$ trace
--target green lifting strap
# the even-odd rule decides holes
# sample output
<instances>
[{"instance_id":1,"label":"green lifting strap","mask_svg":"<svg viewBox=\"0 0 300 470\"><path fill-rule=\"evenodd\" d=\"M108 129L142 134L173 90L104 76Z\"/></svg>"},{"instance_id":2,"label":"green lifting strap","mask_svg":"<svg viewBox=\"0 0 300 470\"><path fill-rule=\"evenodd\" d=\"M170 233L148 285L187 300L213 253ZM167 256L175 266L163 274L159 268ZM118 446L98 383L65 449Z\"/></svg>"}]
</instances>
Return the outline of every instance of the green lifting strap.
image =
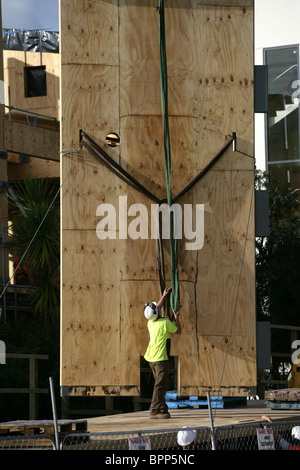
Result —
<instances>
[{"instance_id":1,"label":"green lifting strap","mask_svg":"<svg viewBox=\"0 0 300 470\"><path fill-rule=\"evenodd\" d=\"M167 202L170 209L172 204L171 183L171 154L169 128L168 113L168 92L167 61L166 56L165 31L164 0L159 0L159 21L160 43L160 76L161 98L163 125L164 147L165 169L167 193ZM171 306L172 310L177 311L179 307L179 295L178 276L177 257L174 236L174 216L173 211L169 210L170 236L171 271L171 285L172 289L171 298Z\"/></svg>"}]
</instances>

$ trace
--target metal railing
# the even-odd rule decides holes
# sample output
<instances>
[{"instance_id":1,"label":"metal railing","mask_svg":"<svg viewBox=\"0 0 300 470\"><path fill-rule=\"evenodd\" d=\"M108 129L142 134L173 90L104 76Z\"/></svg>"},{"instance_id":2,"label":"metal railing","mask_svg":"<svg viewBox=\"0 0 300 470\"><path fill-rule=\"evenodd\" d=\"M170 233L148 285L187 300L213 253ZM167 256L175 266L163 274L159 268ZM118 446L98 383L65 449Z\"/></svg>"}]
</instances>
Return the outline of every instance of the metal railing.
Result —
<instances>
[{"instance_id":1,"label":"metal railing","mask_svg":"<svg viewBox=\"0 0 300 470\"><path fill-rule=\"evenodd\" d=\"M28 394L29 398L29 417L32 421L37 418L37 400L38 394L48 394L49 392L47 388L38 388L38 360L49 360L49 355L29 354L20 354L6 353L5 358L11 360L22 360L24 359L29 361L29 386L27 387L0 388L0 394Z\"/></svg>"}]
</instances>

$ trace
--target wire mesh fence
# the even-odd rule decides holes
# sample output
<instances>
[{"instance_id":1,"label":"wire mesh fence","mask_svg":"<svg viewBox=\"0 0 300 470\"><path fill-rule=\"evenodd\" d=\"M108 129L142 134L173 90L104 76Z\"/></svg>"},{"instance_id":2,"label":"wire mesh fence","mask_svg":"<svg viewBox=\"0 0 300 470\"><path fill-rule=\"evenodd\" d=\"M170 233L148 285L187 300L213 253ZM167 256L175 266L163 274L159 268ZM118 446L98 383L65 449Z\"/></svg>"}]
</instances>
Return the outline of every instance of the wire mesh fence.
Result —
<instances>
[{"instance_id":1,"label":"wire mesh fence","mask_svg":"<svg viewBox=\"0 0 300 470\"><path fill-rule=\"evenodd\" d=\"M220 427L216 429L215 436L218 450L243 450L247 451L252 450L286 450L284 443L293 443L291 432L294 426L300 426L300 421L289 421L285 422L278 422L266 423L266 422L226 426Z\"/></svg>"},{"instance_id":2,"label":"wire mesh fence","mask_svg":"<svg viewBox=\"0 0 300 470\"><path fill-rule=\"evenodd\" d=\"M50 435L20 435L16 436L8 436L0 437L0 450L55 450L56 448L54 438Z\"/></svg>"},{"instance_id":3,"label":"wire mesh fence","mask_svg":"<svg viewBox=\"0 0 300 470\"><path fill-rule=\"evenodd\" d=\"M180 429L159 429L161 430L133 431L126 433L88 433L84 434L80 433L66 435L62 442L62 449L67 450L72 450L75 448L82 450L86 449L91 450L111 450L115 451L132 450L161 450L168 451L181 450L177 442L177 434ZM209 428L203 427L194 428L196 432L195 444L199 449L206 450L210 448L211 433Z\"/></svg>"},{"instance_id":4,"label":"wire mesh fence","mask_svg":"<svg viewBox=\"0 0 300 470\"><path fill-rule=\"evenodd\" d=\"M121 432L70 432L59 437L59 446L57 446L54 437L50 435L25 435L0 437L0 450L74 450L94 450L118 452L135 450L144 451L158 451L171 454L179 452L183 449L178 443L177 437L179 431L186 428L168 429ZM213 435L210 427L193 427L195 434L195 439L189 449L195 451L207 450L254 451L263 449L286 450L293 441L292 432L293 427L300 426L300 421L289 421L267 422L215 427Z\"/></svg>"},{"instance_id":5,"label":"wire mesh fence","mask_svg":"<svg viewBox=\"0 0 300 470\"><path fill-rule=\"evenodd\" d=\"M192 427L196 432L196 437L190 450L212 450L213 448L217 450L260 450L264 448L271 448L272 442L274 450L281 449L283 441L288 442L292 442L291 431L294 426L300 426L300 421L289 421L285 422L265 423L257 423L223 426L215 428L213 436L210 428L206 427ZM115 451L132 450L159 450L168 452L179 451L183 449L178 443L177 436L180 429L153 430L142 431L99 433L73 433L65 435L61 443L61 448L65 450L111 450ZM266 430L271 430L271 433L267 433ZM270 442L271 436L273 440Z\"/></svg>"}]
</instances>

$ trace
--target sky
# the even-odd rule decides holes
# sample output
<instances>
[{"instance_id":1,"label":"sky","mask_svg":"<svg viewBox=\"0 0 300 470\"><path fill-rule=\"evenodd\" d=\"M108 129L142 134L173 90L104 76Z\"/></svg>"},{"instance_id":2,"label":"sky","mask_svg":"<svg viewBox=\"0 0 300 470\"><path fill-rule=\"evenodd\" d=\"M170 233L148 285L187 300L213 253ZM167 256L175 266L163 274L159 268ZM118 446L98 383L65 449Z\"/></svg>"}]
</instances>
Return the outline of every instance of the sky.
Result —
<instances>
[{"instance_id":1,"label":"sky","mask_svg":"<svg viewBox=\"0 0 300 470\"><path fill-rule=\"evenodd\" d=\"M27 30L36 29L41 29L51 31L59 31L59 0L1 0L2 8L2 27L6 29L7 28Z\"/></svg>"}]
</instances>

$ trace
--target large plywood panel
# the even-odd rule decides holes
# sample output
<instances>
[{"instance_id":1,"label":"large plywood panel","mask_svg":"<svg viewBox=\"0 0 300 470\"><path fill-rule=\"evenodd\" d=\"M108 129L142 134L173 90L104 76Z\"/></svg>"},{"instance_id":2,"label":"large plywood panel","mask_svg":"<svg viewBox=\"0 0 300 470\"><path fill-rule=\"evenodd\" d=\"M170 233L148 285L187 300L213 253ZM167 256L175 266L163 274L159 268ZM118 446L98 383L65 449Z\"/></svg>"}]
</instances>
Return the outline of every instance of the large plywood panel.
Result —
<instances>
[{"instance_id":1,"label":"large plywood panel","mask_svg":"<svg viewBox=\"0 0 300 470\"><path fill-rule=\"evenodd\" d=\"M254 168L252 155L253 139L253 80L253 39L252 35L253 13L248 2L196 2L173 0L166 7L166 33L169 85L169 106L172 164L172 189L174 196L199 173L220 150L231 132L237 132L239 153L230 149L206 175L178 201L182 207L186 204L204 204L204 246L198 250L186 250L185 239L179 241L178 267L180 280L182 335L172 339L172 355L179 357L178 389L181 394L203 394L209 386L213 391L221 386L223 394L246 394L255 382L255 338L253 192ZM151 201L124 183L102 166L84 149L69 174L62 192L62 258L63 270L62 301L62 385L69 385L75 394L86 393L88 387L93 387L92 394L138 394L140 385L139 364L148 342L147 326L143 316L143 303L160 297L156 245L150 234ZM158 15L155 2L126 0L95 2L62 0L62 149L77 147L79 130L83 130L102 145L108 131L118 131L121 137L120 148L112 153L114 159L158 198L166 198L159 77L159 56ZM128 227L135 218L126 211L134 204L142 204L146 211L148 238L120 238L120 197L127 198L127 209L122 212ZM97 208L101 203L112 204L116 210L115 238L102 240L97 237ZM170 283L170 260L168 240L165 241L166 278ZM67 155L62 158L62 178L68 173L73 158ZM68 347L76 359L67 361ZM91 327L97 332L89 337ZM108 367L105 357L112 357ZM92 259L97 253L97 262L93 264ZM75 285L76 297L71 293Z\"/></svg>"},{"instance_id":2,"label":"large plywood panel","mask_svg":"<svg viewBox=\"0 0 300 470\"><path fill-rule=\"evenodd\" d=\"M88 64L84 67L76 64L66 64L62 66L62 75L61 92L64 99L61 120L61 124L63 131L63 137L62 141L63 149L67 150L77 148L79 144L79 130L83 129L93 137L100 137L104 142L107 133L112 130L118 130L118 101L115 100L118 93L118 68L99 64Z\"/></svg>"},{"instance_id":3,"label":"large plywood panel","mask_svg":"<svg viewBox=\"0 0 300 470\"><path fill-rule=\"evenodd\" d=\"M113 66L118 64L118 0L112 0L107 2L99 0L91 2L90 0L61 0L60 5L60 28L61 34L60 45L63 52L62 57L62 64L101 64Z\"/></svg>"},{"instance_id":4,"label":"large plywood panel","mask_svg":"<svg viewBox=\"0 0 300 470\"><path fill-rule=\"evenodd\" d=\"M111 195L116 199L120 184L83 148L78 156L67 151L79 149L79 129L87 130L90 135L104 140L109 126L115 127L118 123L118 108L115 104L118 86L118 69L115 65L117 56L113 60L113 50L117 40L113 30L117 23L117 15L113 14L116 9L113 3L80 1L74 2L62 1L60 5L61 21L61 95L62 99L61 116L61 177L64 182L61 193L61 263L62 267L61 282L61 327L62 331L61 352L61 384L70 387L70 393L89 394L104 394L120 384L120 365L118 357L120 346L120 329L119 292L118 246L111 240L101 243L96 233L98 219L96 215L98 205ZM105 367L104 361L109 357L110 359Z\"/></svg>"},{"instance_id":5,"label":"large plywood panel","mask_svg":"<svg viewBox=\"0 0 300 470\"><path fill-rule=\"evenodd\" d=\"M65 231L62 246L62 251L65 259L70 255L72 263L65 262L62 276L63 300L63 308L66 314L62 316L62 326L64 333L64 340L62 344L62 379L64 385L109 385L120 384L120 364L119 360L120 338L120 312L116 306L120 304L119 284L118 251L117 245L111 240L107 243L95 244L95 231L82 231Z\"/></svg>"},{"instance_id":6,"label":"large plywood panel","mask_svg":"<svg viewBox=\"0 0 300 470\"><path fill-rule=\"evenodd\" d=\"M228 334L233 329L232 333L236 335L243 334L255 335L254 300L254 235L253 214L254 210L253 189L253 176L251 172L215 172L212 177L207 174L207 183L202 190L207 191L209 186L210 196L205 205L205 244L199 254L198 277L199 288L198 307L200 312L200 330L202 334Z\"/></svg>"},{"instance_id":7,"label":"large plywood panel","mask_svg":"<svg viewBox=\"0 0 300 470\"><path fill-rule=\"evenodd\" d=\"M197 50L199 66L197 80L198 87L197 102L197 114L200 119L199 140L204 148L207 156L214 155L216 146L221 144L227 134L235 131L239 137L253 143L253 111L252 107L253 95L253 9L236 7L232 8L225 7L202 6L195 12L197 19L197 27L195 31L195 41L199 46Z\"/></svg>"},{"instance_id":8,"label":"large plywood panel","mask_svg":"<svg viewBox=\"0 0 300 470\"><path fill-rule=\"evenodd\" d=\"M159 15L155 1L140 1L137 9L137 3L123 0L120 9L120 54L122 58L120 65L120 85L121 115L152 115L161 116L160 88L159 74L160 76L159 36L158 31ZM169 113L181 116L192 116L195 110L194 103L196 85L195 80L197 64L194 44L195 38L192 2L173 0L167 9L166 20L166 26L169 86Z\"/></svg>"},{"instance_id":9,"label":"large plywood panel","mask_svg":"<svg viewBox=\"0 0 300 470\"><path fill-rule=\"evenodd\" d=\"M163 150L163 132L161 118L160 116L127 116L120 119L120 129L122 137L126 143L126 146L122 147L122 154L126 167L134 177L140 181L159 198L163 199L166 197L165 178L165 166ZM197 147L197 121L195 118L182 116L174 117L170 116L170 131L172 135L172 143L171 141L172 153L172 191L174 195L178 192L196 176L200 170L199 153Z\"/></svg>"},{"instance_id":10,"label":"large plywood panel","mask_svg":"<svg viewBox=\"0 0 300 470\"><path fill-rule=\"evenodd\" d=\"M173 354L180 358L178 367L179 379L178 387L181 394L204 394L208 381L215 390L219 384L224 394L238 394L238 387L232 386L239 384L241 394L249 386L255 385L256 376L255 303L254 236L253 213L253 170L226 171L222 170L228 160L243 158L247 168L249 164L249 157L241 157L228 151L224 156L221 162L194 187L192 193L194 200L204 204L204 244L202 249L196 252L185 252L185 258L180 257L185 250L179 251L179 267L183 264L190 267L193 256L195 277L190 278L191 282L186 284L181 276L182 323L184 335L184 341L179 337L174 339ZM250 159L253 168L254 161Z\"/></svg>"},{"instance_id":11,"label":"large plywood panel","mask_svg":"<svg viewBox=\"0 0 300 470\"><path fill-rule=\"evenodd\" d=\"M119 191L122 186L117 178L86 151L82 151L77 158L74 164L74 154L63 154L61 166L65 175L68 171L68 180L61 190L63 204L65 209L62 219L62 230L88 230L93 230L96 237L96 229L100 218L96 216L98 206L107 202L111 204L115 207L118 207L118 199Z\"/></svg>"}]
</instances>

